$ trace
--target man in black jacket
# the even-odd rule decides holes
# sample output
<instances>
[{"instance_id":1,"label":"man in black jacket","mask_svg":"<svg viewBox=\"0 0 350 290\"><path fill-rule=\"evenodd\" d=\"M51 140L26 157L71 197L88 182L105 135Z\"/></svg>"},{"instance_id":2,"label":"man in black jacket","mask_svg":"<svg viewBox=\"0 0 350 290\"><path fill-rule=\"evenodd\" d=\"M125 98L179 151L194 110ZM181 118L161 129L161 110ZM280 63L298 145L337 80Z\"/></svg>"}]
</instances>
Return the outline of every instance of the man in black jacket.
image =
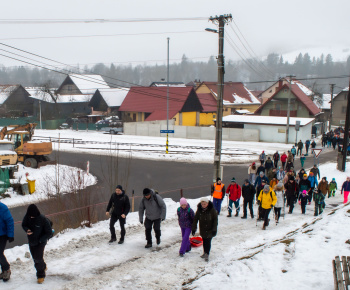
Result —
<instances>
[{"instance_id":1,"label":"man in black jacket","mask_svg":"<svg viewBox=\"0 0 350 290\"><path fill-rule=\"evenodd\" d=\"M44 250L48 240L52 235L52 228L50 223L48 219L43 215L40 212L36 205L30 204L25 215L22 223L22 227L27 234L29 245L30 252L34 261L35 266L37 273L37 283L42 284L46 275L46 264L44 260Z\"/></svg>"},{"instance_id":2,"label":"man in black jacket","mask_svg":"<svg viewBox=\"0 0 350 290\"><path fill-rule=\"evenodd\" d=\"M294 206L295 201L297 201L299 193L299 187L295 180L294 176L291 176L288 181L288 182L284 184L285 189L285 193L287 197L287 206L289 206L289 214L292 214Z\"/></svg>"},{"instance_id":3,"label":"man in black jacket","mask_svg":"<svg viewBox=\"0 0 350 290\"><path fill-rule=\"evenodd\" d=\"M110 215L110 226L111 238L109 242L110 243L116 242L116 235L114 225L119 220L121 231L121 236L118 244L122 244L124 241L125 233L126 233L125 229L126 217L130 210L130 204L128 196L125 193L121 185L117 185L115 192L111 196L106 211L106 216L109 217ZM112 209L111 213L110 212L111 208Z\"/></svg>"},{"instance_id":4,"label":"man in black jacket","mask_svg":"<svg viewBox=\"0 0 350 290\"><path fill-rule=\"evenodd\" d=\"M250 184L248 179L247 178L244 182L244 183L242 186L242 195L244 200L243 207L243 217L240 218L245 219L247 218L247 205L249 205L249 207L251 218L254 218L253 205L253 203L255 191L254 185Z\"/></svg>"}]
</instances>

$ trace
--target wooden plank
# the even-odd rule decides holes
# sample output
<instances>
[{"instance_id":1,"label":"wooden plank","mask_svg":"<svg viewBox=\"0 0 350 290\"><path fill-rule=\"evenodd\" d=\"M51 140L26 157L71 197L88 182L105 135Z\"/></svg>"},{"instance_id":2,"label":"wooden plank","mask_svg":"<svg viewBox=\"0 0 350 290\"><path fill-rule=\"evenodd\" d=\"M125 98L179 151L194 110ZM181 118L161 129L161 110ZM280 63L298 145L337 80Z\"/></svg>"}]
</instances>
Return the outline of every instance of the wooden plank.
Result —
<instances>
[{"instance_id":1,"label":"wooden plank","mask_svg":"<svg viewBox=\"0 0 350 290\"><path fill-rule=\"evenodd\" d=\"M341 290L345 290L344 287L342 272L342 269L339 256L336 256L335 259L335 264L337 275L337 279L338 289Z\"/></svg>"},{"instance_id":2,"label":"wooden plank","mask_svg":"<svg viewBox=\"0 0 350 290\"><path fill-rule=\"evenodd\" d=\"M345 284L345 289L347 289L350 284L349 269L347 262L347 260L345 256L342 256L342 263L344 276Z\"/></svg>"},{"instance_id":3,"label":"wooden plank","mask_svg":"<svg viewBox=\"0 0 350 290\"><path fill-rule=\"evenodd\" d=\"M337 290L338 290L338 284L337 273L335 264L335 260L332 260L333 271L334 283L334 289Z\"/></svg>"}]
</instances>

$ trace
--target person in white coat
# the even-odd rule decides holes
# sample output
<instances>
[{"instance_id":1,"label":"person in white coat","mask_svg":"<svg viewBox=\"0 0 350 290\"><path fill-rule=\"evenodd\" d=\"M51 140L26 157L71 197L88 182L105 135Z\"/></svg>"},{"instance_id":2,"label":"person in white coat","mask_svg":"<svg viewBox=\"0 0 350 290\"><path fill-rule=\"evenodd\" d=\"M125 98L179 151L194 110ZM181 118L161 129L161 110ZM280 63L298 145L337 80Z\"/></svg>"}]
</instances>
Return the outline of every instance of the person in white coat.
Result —
<instances>
[{"instance_id":1,"label":"person in white coat","mask_svg":"<svg viewBox=\"0 0 350 290\"><path fill-rule=\"evenodd\" d=\"M284 205L284 196L283 183L279 182L275 187L274 189L277 199L277 201L274 208L275 214L276 225L277 224L278 224L281 213L281 210Z\"/></svg>"},{"instance_id":2,"label":"person in white coat","mask_svg":"<svg viewBox=\"0 0 350 290\"><path fill-rule=\"evenodd\" d=\"M251 184L254 184L256 179L257 169L256 163L254 162L249 166L248 171L248 175L249 175L248 179Z\"/></svg>"}]
</instances>

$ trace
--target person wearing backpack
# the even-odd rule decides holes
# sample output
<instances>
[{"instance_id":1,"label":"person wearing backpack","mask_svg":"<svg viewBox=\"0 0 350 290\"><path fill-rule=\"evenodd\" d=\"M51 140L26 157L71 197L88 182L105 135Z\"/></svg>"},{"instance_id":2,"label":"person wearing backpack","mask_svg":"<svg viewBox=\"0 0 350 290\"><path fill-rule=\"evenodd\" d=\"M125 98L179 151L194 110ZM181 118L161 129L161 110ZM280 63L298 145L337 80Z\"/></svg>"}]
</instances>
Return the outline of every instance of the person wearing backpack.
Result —
<instances>
[{"instance_id":1,"label":"person wearing backpack","mask_svg":"<svg viewBox=\"0 0 350 290\"><path fill-rule=\"evenodd\" d=\"M116 236L114 224L119 220L120 227L121 231L121 236L118 244L123 244L125 235L126 233L125 229L126 217L130 210L130 202L128 197L123 189L121 185L117 185L115 191L111 196L106 210L106 216L110 218L110 228L111 238L109 242L110 243L116 242Z\"/></svg>"},{"instance_id":2,"label":"person wearing backpack","mask_svg":"<svg viewBox=\"0 0 350 290\"><path fill-rule=\"evenodd\" d=\"M181 246L179 252L179 257L183 257L185 253L191 251L191 246L189 238L191 233L193 220L194 220L194 211L192 210L184 197L183 196L180 200L180 206L177 210L178 219L179 225L181 229L182 235L182 241Z\"/></svg>"},{"instance_id":3,"label":"person wearing backpack","mask_svg":"<svg viewBox=\"0 0 350 290\"><path fill-rule=\"evenodd\" d=\"M279 222L279 219L281 214L281 210L283 206L284 208L284 197L283 184L284 183L280 182L274 187L275 196L276 194L277 201L274 207L275 216L276 226Z\"/></svg>"},{"instance_id":4,"label":"person wearing backpack","mask_svg":"<svg viewBox=\"0 0 350 290\"><path fill-rule=\"evenodd\" d=\"M4 254L4 251L8 240L10 243L14 241L14 221L10 212L7 206L1 202L0 203L0 260L1 270L0 279L1 279L5 282L9 280L11 275L10 265L7 260Z\"/></svg>"},{"instance_id":5,"label":"person wearing backpack","mask_svg":"<svg viewBox=\"0 0 350 290\"><path fill-rule=\"evenodd\" d=\"M264 219L264 223L262 228L264 231L269 224L269 219L268 219L271 208L273 208L277 201L276 195L274 191L271 189L269 185L265 185L264 188L258 198L259 201L262 209L262 216Z\"/></svg>"},{"instance_id":6,"label":"person wearing backpack","mask_svg":"<svg viewBox=\"0 0 350 290\"><path fill-rule=\"evenodd\" d=\"M240 204L241 192L241 188L236 182L235 178L233 177L230 184L227 189L225 193L229 195L229 198L228 213L227 217L231 217L232 215L233 205L234 203L236 210L236 215L235 213L236 218L239 214L240 208L239 202Z\"/></svg>"},{"instance_id":7,"label":"person wearing backpack","mask_svg":"<svg viewBox=\"0 0 350 290\"><path fill-rule=\"evenodd\" d=\"M34 261L34 265L36 270L37 282L42 285L46 276L46 272L47 268L44 259L44 250L48 240L52 235L53 231L50 222L39 210L35 204L28 205L27 211L22 222L22 228L27 234L30 252L32 257Z\"/></svg>"},{"instance_id":8,"label":"person wearing backpack","mask_svg":"<svg viewBox=\"0 0 350 290\"><path fill-rule=\"evenodd\" d=\"M139 220L142 225L144 223L145 228L145 232L147 243L145 248L152 248L152 225L154 230L156 237L157 245L159 245L161 241L160 236L161 238L161 221L164 221L166 217L166 205L162 198L152 189L144 188L143 193L143 198L140 203L139 208ZM144 212L146 217L143 222Z\"/></svg>"},{"instance_id":9,"label":"person wearing backpack","mask_svg":"<svg viewBox=\"0 0 350 290\"><path fill-rule=\"evenodd\" d=\"M299 189L298 185L295 181L295 180L294 176L291 176L288 181L288 182L284 184L285 192L287 199L287 206L289 206L289 214L292 214L294 206L294 204L297 199L299 195Z\"/></svg>"},{"instance_id":10,"label":"person wearing backpack","mask_svg":"<svg viewBox=\"0 0 350 290\"><path fill-rule=\"evenodd\" d=\"M247 219L247 206L249 206L249 207L251 218L254 218L253 206L254 196L256 192L254 186L250 183L248 179L247 178L244 182L244 183L242 186L243 206L243 216L240 218L245 219Z\"/></svg>"}]
</instances>

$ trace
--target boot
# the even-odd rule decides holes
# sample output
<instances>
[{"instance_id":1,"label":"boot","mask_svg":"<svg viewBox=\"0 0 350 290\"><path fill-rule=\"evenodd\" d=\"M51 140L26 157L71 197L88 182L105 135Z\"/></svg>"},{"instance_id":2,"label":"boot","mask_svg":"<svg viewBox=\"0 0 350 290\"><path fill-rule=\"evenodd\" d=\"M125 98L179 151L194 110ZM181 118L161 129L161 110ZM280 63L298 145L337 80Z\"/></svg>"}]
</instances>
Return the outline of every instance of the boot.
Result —
<instances>
[{"instance_id":1,"label":"boot","mask_svg":"<svg viewBox=\"0 0 350 290\"><path fill-rule=\"evenodd\" d=\"M8 281L10 278L11 274L11 270L10 269L8 270L3 272L2 274L2 278L4 282Z\"/></svg>"},{"instance_id":2,"label":"boot","mask_svg":"<svg viewBox=\"0 0 350 290\"><path fill-rule=\"evenodd\" d=\"M44 278L38 278L37 281L38 284L42 284L44 282Z\"/></svg>"},{"instance_id":3,"label":"boot","mask_svg":"<svg viewBox=\"0 0 350 290\"><path fill-rule=\"evenodd\" d=\"M147 248L151 248L152 247L152 243L147 242L146 246L144 247Z\"/></svg>"},{"instance_id":4,"label":"boot","mask_svg":"<svg viewBox=\"0 0 350 290\"><path fill-rule=\"evenodd\" d=\"M232 217L231 212L229 212L227 216L228 217Z\"/></svg>"},{"instance_id":5,"label":"boot","mask_svg":"<svg viewBox=\"0 0 350 290\"><path fill-rule=\"evenodd\" d=\"M266 228L265 223L262 228L262 230L265 230Z\"/></svg>"},{"instance_id":6,"label":"boot","mask_svg":"<svg viewBox=\"0 0 350 290\"><path fill-rule=\"evenodd\" d=\"M251 214L251 218L254 219L254 214Z\"/></svg>"},{"instance_id":7,"label":"boot","mask_svg":"<svg viewBox=\"0 0 350 290\"><path fill-rule=\"evenodd\" d=\"M205 253L203 253L200 257L204 259L205 258L207 254Z\"/></svg>"},{"instance_id":8,"label":"boot","mask_svg":"<svg viewBox=\"0 0 350 290\"><path fill-rule=\"evenodd\" d=\"M123 244L124 243L124 239L122 238L121 238L118 243L119 244Z\"/></svg>"},{"instance_id":9,"label":"boot","mask_svg":"<svg viewBox=\"0 0 350 290\"><path fill-rule=\"evenodd\" d=\"M116 238L111 238L109 241L109 243L112 243L116 241Z\"/></svg>"},{"instance_id":10,"label":"boot","mask_svg":"<svg viewBox=\"0 0 350 290\"><path fill-rule=\"evenodd\" d=\"M237 210L235 216L236 217L238 217L239 212Z\"/></svg>"},{"instance_id":11,"label":"boot","mask_svg":"<svg viewBox=\"0 0 350 290\"><path fill-rule=\"evenodd\" d=\"M209 255L207 254L205 254L204 260L207 262L209 262Z\"/></svg>"},{"instance_id":12,"label":"boot","mask_svg":"<svg viewBox=\"0 0 350 290\"><path fill-rule=\"evenodd\" d=\"M157 240L157 244L158 246L161 242L161 241L160 237L155 240Z\"/></svg>"},{"instance_id":13,"label":"boot","mask_svg":"<svg viewBox=\"0 0 350 290\"><path fill-rule=\"evenodd\" d=\"M241 219L247 219L247 218L246 214L245 216L241 217Z\"/></svg>"}]
</instances>

